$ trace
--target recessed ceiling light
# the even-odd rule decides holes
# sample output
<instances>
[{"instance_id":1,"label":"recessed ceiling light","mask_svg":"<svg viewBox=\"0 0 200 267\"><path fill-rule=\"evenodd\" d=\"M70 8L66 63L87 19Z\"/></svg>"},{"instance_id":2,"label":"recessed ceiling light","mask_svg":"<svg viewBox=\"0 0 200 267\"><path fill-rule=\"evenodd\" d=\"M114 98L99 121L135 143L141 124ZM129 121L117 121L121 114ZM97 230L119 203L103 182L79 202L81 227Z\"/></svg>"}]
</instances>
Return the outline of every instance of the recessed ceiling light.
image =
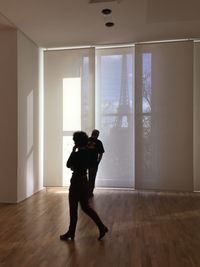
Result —
<instances>
[{"instance_id":1,"label":"recessed ceiling light","mask_svg":"<svg viewBox=\"0 0 200 267\"><path fill-rule=\"evenodd\" d=\"M110 27L114 26L114 23L112 22L108 22L104 24L106 25L104 26Z\"/></svg>"},{"instance_id":2,"label":"recessed ceiling light","mask_svg":"<svg viewBox=\"0 0 200 267\"><path fill-rule=\"evenodd\" d=\"M101 12L105 15L111 14L112 12L112 10L110 9L103 9Z\"/></svg>"}]
</instances>

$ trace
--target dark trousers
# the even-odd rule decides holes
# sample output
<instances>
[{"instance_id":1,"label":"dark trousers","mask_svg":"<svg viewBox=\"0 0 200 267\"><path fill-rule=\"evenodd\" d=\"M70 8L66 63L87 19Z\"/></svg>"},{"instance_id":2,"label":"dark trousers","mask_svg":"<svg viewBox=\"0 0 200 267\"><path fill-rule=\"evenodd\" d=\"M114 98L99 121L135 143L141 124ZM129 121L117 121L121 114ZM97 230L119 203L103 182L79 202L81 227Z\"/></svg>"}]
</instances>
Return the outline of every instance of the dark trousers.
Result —
<instances>
[{"instance_id":1,"label":"dark trousers","mask_svg":"<svg viewBox=\"0 0 200 267\"><path fill-rule=\"evenodd\" d=\"M88 200L88 183L83 183L85 184L71 184L69 191L69 199L70 219L69 231L72 235L75 235L75 233L78 217L78 204L80 201L81 208L95 223L100 230L104 225L98 215L90 206Z\"/></svg>"},{"instance_id":2,"label":"dark trousers","mask_svg":"<svg viewBox=\"0 0 200 267\"><path fill-rule=\"evenodd\" d=\"M98 165L97 165L90 167L88 171L88 175L89 191L89 196L92 196L93 194L93 193L95 186L95 182L96 176L98 169Z\"/></svg>"}]
</instances>

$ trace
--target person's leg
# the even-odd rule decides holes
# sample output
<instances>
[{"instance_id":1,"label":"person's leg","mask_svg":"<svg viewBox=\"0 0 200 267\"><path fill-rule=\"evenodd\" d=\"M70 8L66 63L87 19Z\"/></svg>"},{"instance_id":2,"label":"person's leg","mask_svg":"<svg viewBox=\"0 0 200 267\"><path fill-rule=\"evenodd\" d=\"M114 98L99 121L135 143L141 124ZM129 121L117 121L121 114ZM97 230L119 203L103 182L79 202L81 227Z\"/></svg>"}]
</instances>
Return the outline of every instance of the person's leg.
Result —
<instances>
[{"instance_id":1,"label":"person's leg","mask_svg":"<svg viewBox=\"0 0 200 267\"><path fill-rule=\"evenodd\" d=\"M82 197L81 195L80 203L82 210L94 221L97 226L99 230L99 238L97 239L101 240L106 233L107 231L108 233L108 228L104 225L100 218L94 209L93 210L89 204L88 200L87 195L83 195Z\"/></svg>"},{"instance_id":2,"label":"person's leg","mask_svg":"<svg viewBox=\"0 0 200 267\"><path fill-rule=\"evenodd\" d=\"M60 239L65 240L69 239L70 237L73 241L75 234L76 227L78 216L78 197L76 191L75 193L72 187L69 192L69 203L70 221L69 228L67 232L63 235L60 236Z\"/></svg>"},{"instance_id":3,"label":"person's leg","mask_svg":"<svg viewBox=\"0 0 200 267\"><path fill-rule=\"evenodd\" d=\"M93 196L93 192L95 187L95 181L98 168L98 166L94 166L94 167L89 168L88 175L89 191L89 197L92 197Z\"/></svg>"},{"instance_id":4,"label":"person's leg","mask_svg":"<svg viewBox=\"0 0 200 267\"><path fill-rule=\"evenodd\" d=\"M69 192L69 204L70 218L70 222L69 229L68 231L74 236L75 234L76 226L78 218L78 199L77 194L72 191L73 192Z\"/></svg>"}]
</instances>

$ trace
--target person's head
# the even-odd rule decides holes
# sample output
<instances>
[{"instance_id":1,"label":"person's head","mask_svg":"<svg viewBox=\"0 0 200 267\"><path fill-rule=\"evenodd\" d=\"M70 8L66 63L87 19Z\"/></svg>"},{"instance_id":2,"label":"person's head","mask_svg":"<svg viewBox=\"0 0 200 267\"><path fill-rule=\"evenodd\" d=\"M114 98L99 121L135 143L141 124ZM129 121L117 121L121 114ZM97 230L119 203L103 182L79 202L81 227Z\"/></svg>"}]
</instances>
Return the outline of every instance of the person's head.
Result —
<instances>
[{"instance_id":1,"label":"person's head","mask_svg":"<svg viewBox=\"0 0 200 267\"><path fill-rule=\"evenodd\" d=\"M76 131L78 132L74 132L73 137L74 142L76 147L83 147L87 146L88 140L88 136L85 132L81 131Z\"/></svg>"},{"instance_id":2,"label":"person's head","mask_svg":"<svg viewBox=\"0 0 200 267\"><path fill-rule=\"evenodd\" d=\"M96 129L95 128L92 132L91 137L95 139L97 139L99 135L99 131Z\"/></svg>"}]
</instances>

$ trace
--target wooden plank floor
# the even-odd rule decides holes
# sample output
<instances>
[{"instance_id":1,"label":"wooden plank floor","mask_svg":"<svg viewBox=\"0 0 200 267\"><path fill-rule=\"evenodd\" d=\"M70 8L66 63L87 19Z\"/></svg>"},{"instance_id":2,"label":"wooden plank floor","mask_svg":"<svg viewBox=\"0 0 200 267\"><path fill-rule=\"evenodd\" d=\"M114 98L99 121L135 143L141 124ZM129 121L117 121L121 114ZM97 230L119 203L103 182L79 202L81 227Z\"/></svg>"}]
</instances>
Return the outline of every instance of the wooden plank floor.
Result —
<instances>
[{"instance_id":1,"label":"wooden plank floor","mask_svg":"<svg viewBox=\"0 0 200 267\"><path fill-rule=\"evenodd\" d=\"M36 194L30 198L18 204L0 204L0 267L67 267L133 267L166 267L200 267L200 193L168 193L110 190L96 190L92 204L110 230L103 241L97 241L98 232L92 221L80 211L75 241L59 241L59 235L65 232L69 221L68 210L67 190L60 188L49 188Z\"/></svg>"}]
</instances>

